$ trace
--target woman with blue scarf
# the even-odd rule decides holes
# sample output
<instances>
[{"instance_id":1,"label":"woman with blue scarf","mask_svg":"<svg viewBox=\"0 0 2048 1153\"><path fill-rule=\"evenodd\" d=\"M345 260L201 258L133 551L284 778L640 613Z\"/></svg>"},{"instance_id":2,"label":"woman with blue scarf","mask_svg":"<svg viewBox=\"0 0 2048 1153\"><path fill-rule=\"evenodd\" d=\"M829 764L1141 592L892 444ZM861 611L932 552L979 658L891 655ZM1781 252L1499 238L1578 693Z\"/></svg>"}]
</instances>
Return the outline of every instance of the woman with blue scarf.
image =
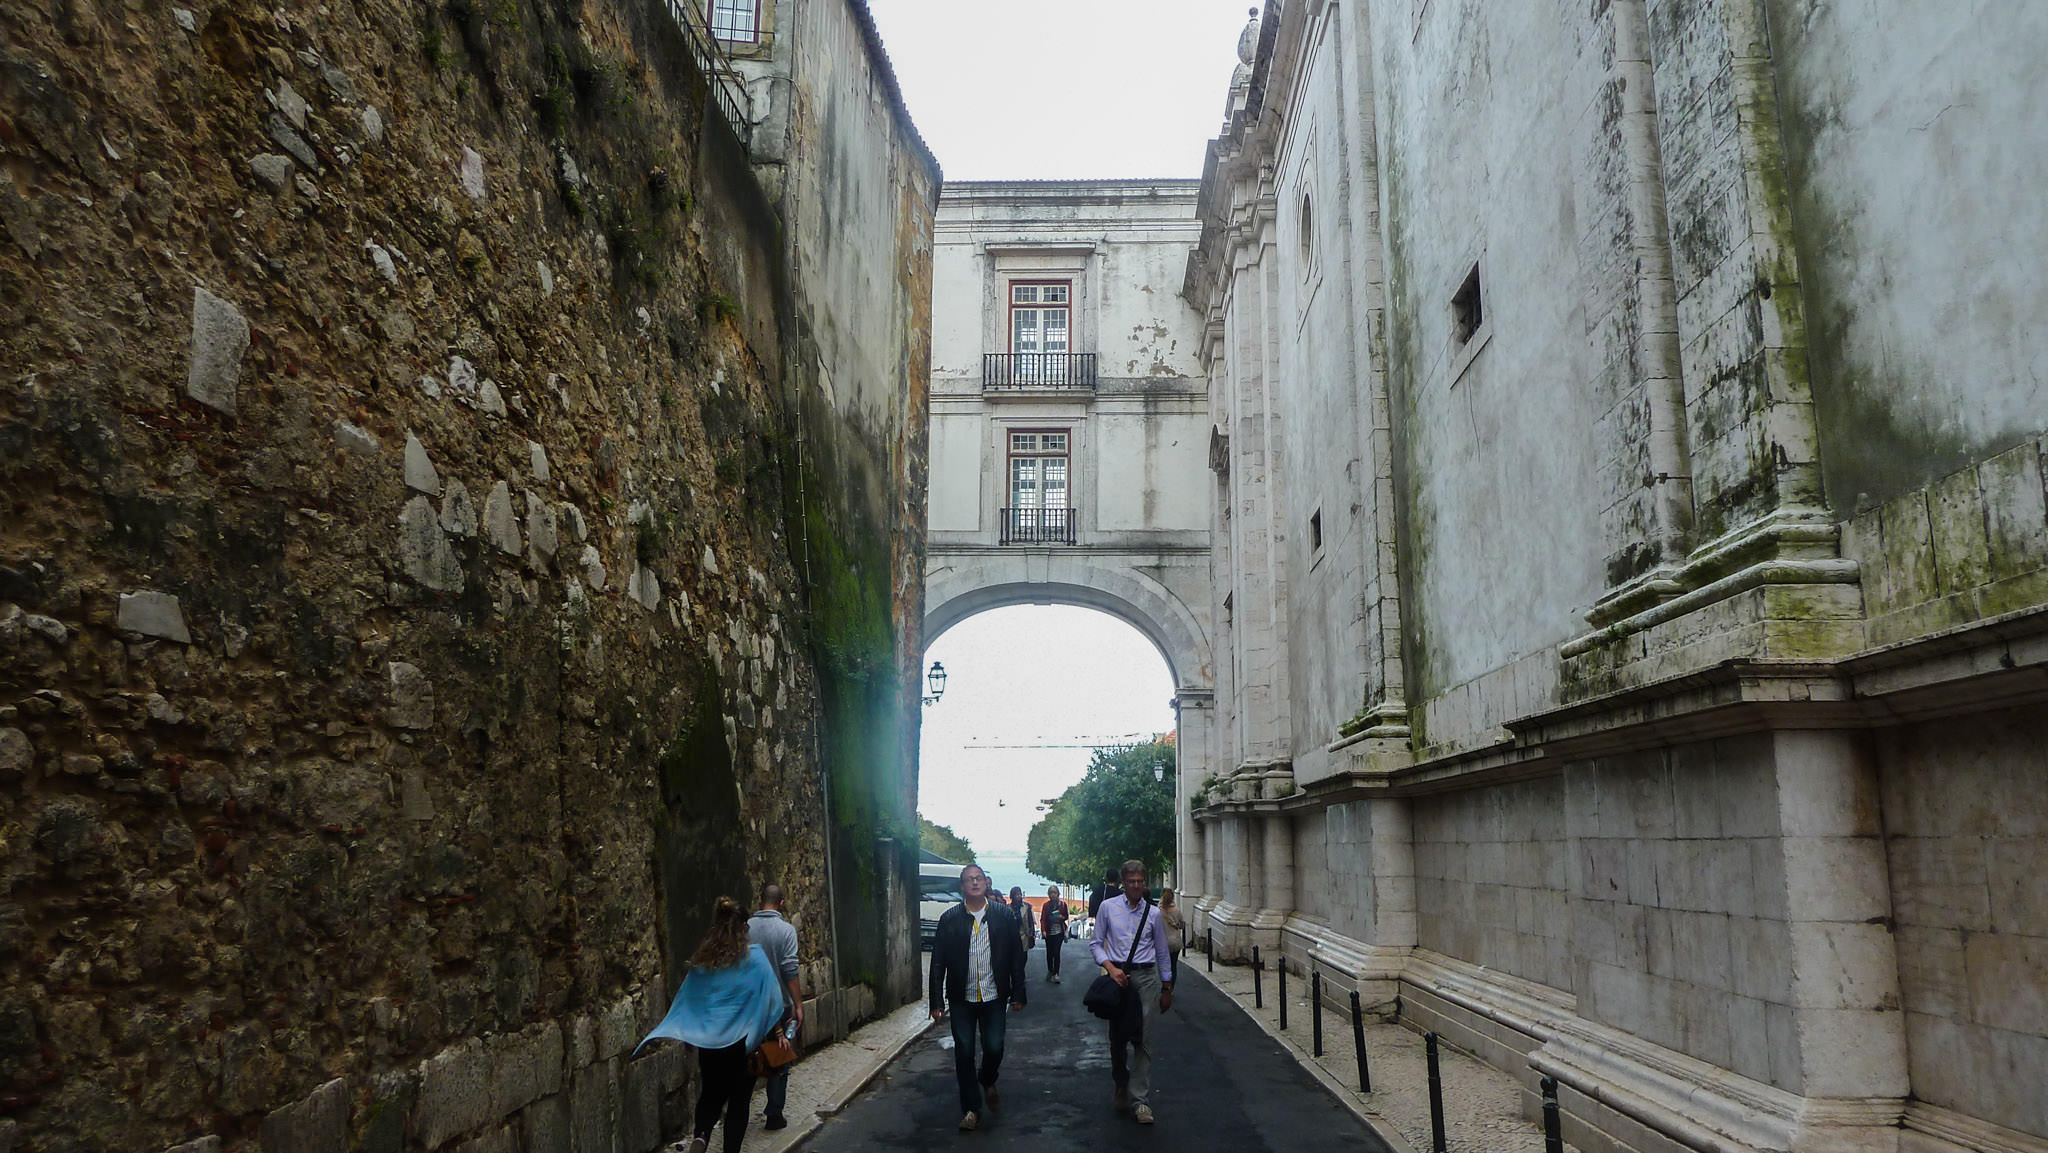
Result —
<instances>
[{"instance_id":1,"label":"woman with blue scarf","mask_svg":"<svg viewBox=\"0 0 2048 1153\"><path fill-rule=\"evenodd\" d=\"M748 944L747 915L731 897L719 897L714 908L710 928L690 960L692 968L683 981L665 1018L641 1043L639 1049L658 1039L679 1041L698 1048L702 1084L688 1153L706 1153L713 1127L724 1113L724 1153L739 1153L744 1137L752 1086L747 1057L778 1027L785 1010L784 990L775 968L759 945Z\"/></svg>"}]
</instances>

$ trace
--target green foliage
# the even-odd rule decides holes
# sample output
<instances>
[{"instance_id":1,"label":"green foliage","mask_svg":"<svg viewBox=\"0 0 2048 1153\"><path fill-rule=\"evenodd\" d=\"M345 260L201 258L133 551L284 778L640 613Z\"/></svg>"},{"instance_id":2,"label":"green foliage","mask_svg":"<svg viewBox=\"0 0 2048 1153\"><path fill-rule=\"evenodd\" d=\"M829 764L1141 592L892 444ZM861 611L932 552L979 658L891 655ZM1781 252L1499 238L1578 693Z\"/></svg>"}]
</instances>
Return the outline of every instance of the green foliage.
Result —
<instances>
[{"instance_id":1,"label":"green foliage","mask_svg":"<svg viewBox=\"0 0 2048 1153\"><path fill-rule=\"evenodd\" d=\"M937 825L920 815L918 819L921 848L961 865L976 863L975 853L967 841L956 834L949 827Z\"/></svg>"},{"instance_id":2,"label":"green foliage","mask_svg":"<svg viewBox=\"0 0 2048 1153\"><path fill-rule=\"evenodd\" d=\"M449 61L449 55L445 47L442 30L431 12L423 10L418 16L418 28L420 36L420 51L431 69L439 72Z\"/></svg>"},{"instance_id":3,"label":"green foliage","mask_svg":"<svg viewBox=\"0 0 2048 1153\"><path fill-rule=\"evenodd\" d=\"M699 305L700 317L706 324L718 321L733 321L739 317L739 304L731 295L721 292L710 292L703 297Z\"/></svg>"},{"instance_id":4,"label":"green foliage","mask_svg":"<svg viewBox=\"0 0 2048 1153\"><path fill-rule=\"evenodd\" d=\"M1096 751L1084 779L1061 795L1027 837L1027 869L1047 878L1094 879L1131 858L1145 861L1155 880L1172 867L1175 832L1174 796L1175 746L1162 742ZM1154 781L1153 764L1164 764L1166 782Z\"/></svg>"}]
</instances>

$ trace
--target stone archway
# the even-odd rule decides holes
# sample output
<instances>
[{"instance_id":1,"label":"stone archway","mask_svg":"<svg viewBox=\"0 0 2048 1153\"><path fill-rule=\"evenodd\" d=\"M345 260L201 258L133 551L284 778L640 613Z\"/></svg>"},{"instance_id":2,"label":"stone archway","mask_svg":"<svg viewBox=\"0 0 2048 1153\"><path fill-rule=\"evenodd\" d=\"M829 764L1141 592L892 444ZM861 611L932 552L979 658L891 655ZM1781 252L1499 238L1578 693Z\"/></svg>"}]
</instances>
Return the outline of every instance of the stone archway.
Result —
<instances>
[{"instance_id":1,"label":"stone archway","mask_svg":"<svg viewBox=\"0 0 2048 1153\"><path fill-rule=\"evenodd\" d=\"M1201 829L1192 819L1189 798L1212 773L1211 722L1213 667L1207 629L1208 561L1206 551L1190 557L1148 557L1146 566L1110 563L1085 553L1049 555L1039 550L948 552L934 550L928 567L924 635L927 645L953 626L982 611L1015 605L1058 604L1096 609L1129 623L1156 646L1165 660L1175 687L1176 735L1176 866L1171 880L1186 894L1203 894Z\"/></svg>"}]
</instances>

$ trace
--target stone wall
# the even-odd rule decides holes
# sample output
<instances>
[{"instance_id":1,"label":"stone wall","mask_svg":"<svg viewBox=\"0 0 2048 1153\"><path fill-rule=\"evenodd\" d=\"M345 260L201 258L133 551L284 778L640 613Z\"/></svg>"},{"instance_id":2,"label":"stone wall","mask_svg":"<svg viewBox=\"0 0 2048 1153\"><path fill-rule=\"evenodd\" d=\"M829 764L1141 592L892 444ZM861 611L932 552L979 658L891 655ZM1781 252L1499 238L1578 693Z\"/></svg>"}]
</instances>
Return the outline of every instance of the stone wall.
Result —
<instances>
[{"instance_id":1,"label":"stone wall","mask_svg":"<svg viewBox=\"0 0 2048 1153\"><path fill-rule=\"evenodd\" d=\"M1574 767L1564 778L1574 869L1570 912L1579 1009L1585 1015L1763 1082L1798 1088L1797 1054L1771 1053L1772 1037L1782 1046L1791 1040L1790 936L1786 922L1772 749L1767 739L1748 737L1674 751L1613 758Z\"/></svg>"},{"instance_id":2,"label":"stone wall","mask_svg":"<svg viewBox=\"0 0 2048 1153\"><path fill-rule=\"evenodd\" d=\"M1963 734L1946 725L1913 725L1879 734L1877 742L1909 1061L1916 1096L1933 1105L2030 1133L2048 1132L2048 1108L2032 1074L2048 1057L2048 1007L2041 990L2041 974L2048 969L2048 887L2039 875L2048 841L2048 808L2039 789L2040 756L2048 731L2039 710L2014 710L1987 716Z\"/></svg>"},{"instance_id":3,"label":"stone wall","mask_svg":"<svg viewBox=\"0 0 2048 1153\"><path fill-rule=\"evenodd\" d=\"M2040 1150L2048 1126L2028 1090L2044 1078L2039 910L2014 870L2037 854L2043 780L2024 768L2048 694L2048 443L2041 440L2039 324L2007 307L2038 294L2046 213L2014 198L2041 162L2026 55L2048 49L2048 23L2035 11L1794 5L1773 0L1604 0L1563 12L1463 0L1310 0L1265 6L1248 28L1200 193L1203 231L1183 292L1207 311L1215 458L1216 748L1221 775L1196 819L1210 869L1193 899L1223 953L1311 966L1522 1078L1557 1078L1573 1143L1596 1150L1758 1149Z\"/></svg>"},{"instance_id":4,"label":"stone wall","mask_svg":"<svg viewBox=\"0 0 2048 1153\"><path fill-rule=\"evenodd\" d=\"M1413 806L1417 945L1567 991L1573 988L1572 920L1567 899L1567 843L1564 837L1563 796L1556 779L1491 790L1417 799Z\"/></svg>"},{"instance_id":5,"label":"stone wall","mask_svg":"<svg viewBox=\"0 0 2048 1153\"><path fill-rule=\"evenodd\" d=\"M904 798L921 558L899 556L921 518L922 406L812 404L820 377L857 380L869 400L920 380L931 171L907 126L839 147L898 149L902 211L866 221L856 240L892 252L893 307L872 329L902 351L893 370L837 365L801 337L836 289L789 273L780 205L762 194L664 6L520 3L126 10L83 3L7 8L0 88L2 358L0 603L0 1148L523 1148L652 1148L677 1130L689 1068L678 1050L630 1061L629 1048L662 1011L715 896L777 879L789 888L824 1029L912 986L907 917L879 911L898 857L876 841L908 803L849 804L839 779ZM839 921L883 926L835 971L827 844L838 853ZM875 555L816 548L824 530ZM832 750L833 812L818 750Z\"/></svg>"}]
</instances>

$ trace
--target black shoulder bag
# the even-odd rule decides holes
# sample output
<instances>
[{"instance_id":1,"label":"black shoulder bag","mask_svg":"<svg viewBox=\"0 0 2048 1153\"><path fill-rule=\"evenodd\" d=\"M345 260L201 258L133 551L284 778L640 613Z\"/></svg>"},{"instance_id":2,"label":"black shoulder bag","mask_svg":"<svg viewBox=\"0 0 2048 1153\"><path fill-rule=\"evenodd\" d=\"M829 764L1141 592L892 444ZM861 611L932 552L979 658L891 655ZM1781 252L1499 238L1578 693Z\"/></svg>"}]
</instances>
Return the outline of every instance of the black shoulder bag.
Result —
<instances>
[{"instance_id":1,"label":"black shoulder bag","mask_svg":"<svg viewBox=\"0 0 2048 1153\"><path fill-rule=\"evenodd\" d=\"M1128 990L1106 973L1097 976L1084 995L1082 1005L1099 1018L1113 1020L1122 1015ZM1143 907L1139 924L1134 934L1124 965L1128 967L1134 960L1138 945L1142 939L1152 904L1148 899Z\"/></svg>"}]
</instances>

